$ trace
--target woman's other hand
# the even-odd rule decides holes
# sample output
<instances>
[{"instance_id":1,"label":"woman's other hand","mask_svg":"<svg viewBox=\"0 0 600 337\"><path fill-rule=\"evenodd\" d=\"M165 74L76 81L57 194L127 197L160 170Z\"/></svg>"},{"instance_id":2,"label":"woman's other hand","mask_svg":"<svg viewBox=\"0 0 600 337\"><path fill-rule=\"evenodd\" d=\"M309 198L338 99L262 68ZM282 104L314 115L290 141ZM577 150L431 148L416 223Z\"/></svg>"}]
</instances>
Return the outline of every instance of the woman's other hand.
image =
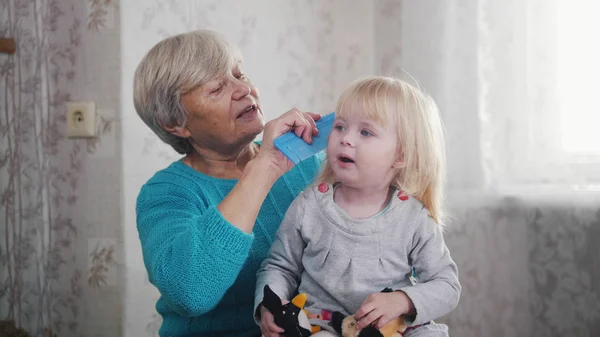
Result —
<instances>
[{"instance_id":1,"label":"woman's other hand","mask_svg":"<svg viewBox=\"0 0 600 337\"><path fill-rule=\"evenodd\" d=\"M219 205L218 209L226 220L247 233L251 233L263 202L274 183L293 166L293 163L274 147L273 140L291 130L308 142L312 142L312 137L318 133L314 122L322 117L318 114L306 113L293 109L276 119L271 121L265 125L262 145L256 157L247 163L240 179L234 188ZM250 200L257 202L248 202Z\"/></svg>"}]
</instances>

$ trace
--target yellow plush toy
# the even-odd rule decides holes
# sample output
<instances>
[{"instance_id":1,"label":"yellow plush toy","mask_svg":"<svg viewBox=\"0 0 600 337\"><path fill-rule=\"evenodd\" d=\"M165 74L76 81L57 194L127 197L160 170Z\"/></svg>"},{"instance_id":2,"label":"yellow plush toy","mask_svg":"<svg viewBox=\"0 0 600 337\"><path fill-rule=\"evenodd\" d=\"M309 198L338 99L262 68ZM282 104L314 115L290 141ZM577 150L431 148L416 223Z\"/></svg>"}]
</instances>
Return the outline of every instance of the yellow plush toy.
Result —
<instances>
[{"instance_id":1,"label":"yellow plush toy","mask_svg":"<svg viewBox=\"0 0 600 337\"><path fill-rule=\"evenodd\" d=\"M344 337L401 337L407 328L404 318L401 316L389 322L380 329L378 329L373 326L368 326L362 329L359 329L354 315L350 315L345 317L339 312L334 312L331 323L334 329ZM381 292L392 292L391 288L386 288Z\"/></svg>"},{"instance_id":2,"label":"yellow plush toy","mask_svg":"<svg viewBox=\"0 0 600 337\"><path fill-rule=\"evenodd\" d=\"M401 337L403 332L406 330L406 325L403 318L399 317L391 321L379 330L372 326L369 326L359 330L354 314L344 318L341 324L341 333L343 337Z\"/></svg>"}]
</instances>

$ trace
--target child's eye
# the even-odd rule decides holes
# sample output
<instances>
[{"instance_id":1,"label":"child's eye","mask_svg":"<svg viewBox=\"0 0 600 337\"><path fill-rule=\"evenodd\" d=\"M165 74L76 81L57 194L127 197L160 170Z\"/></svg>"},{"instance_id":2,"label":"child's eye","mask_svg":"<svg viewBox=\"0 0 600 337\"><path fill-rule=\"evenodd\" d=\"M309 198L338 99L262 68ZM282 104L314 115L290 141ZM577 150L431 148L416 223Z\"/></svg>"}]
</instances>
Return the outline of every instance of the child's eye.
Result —
<instances>
[{"instance_id":1,"label":"child's eye","mask_svg":"<svg viewBox=\"0 0 600 337\"><path fill-rule=\"evenodd\" d=\"M362 136L369 137L374 135L370 132L371 131L366 130L361 130L361 132L360 132Z\"/></svg>"},{"instance_id":2,"label":"child's eye","mask_svg":"<svg viewBox=\"0 0 600 337\"><path fill-rule=\"evenodd\" d=\"M346 128L342 125L336 125L335 128L337 131L344 131L345 129Z\"/></svg>"}]
</instances>

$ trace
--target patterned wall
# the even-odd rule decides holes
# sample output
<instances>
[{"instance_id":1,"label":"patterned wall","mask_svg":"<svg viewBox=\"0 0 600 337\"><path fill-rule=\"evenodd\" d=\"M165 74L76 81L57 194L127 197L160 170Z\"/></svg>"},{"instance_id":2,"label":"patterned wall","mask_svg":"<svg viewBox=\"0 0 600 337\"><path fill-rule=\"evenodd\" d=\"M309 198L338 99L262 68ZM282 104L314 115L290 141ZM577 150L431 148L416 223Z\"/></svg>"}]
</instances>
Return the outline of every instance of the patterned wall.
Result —
<instances>
[{"instance_id":1,"label":"patterned wall","mask_svg":"<svg viewBox=\"0 0 600 337\"><path fill-rule=\"evenodd\" d=\"M12 55L0 53L0 319L11 319L35 336L51 331L59 336L99 336L120 334L122 304L119 283L120 276L122 231L120 217L121 170L119 129L115 126L119 103L119 30L118 9L113 1L27 0L9 0L0 2L0 36L15 37L18 51ZM95 100L99 115L97 129L100 136L90 140L65 139L65 103L70 100Z\"/></svg>"},{"instance_id":2,"label":"patterned wall","mask_svg":"<svg viewBox=\"0 0 600 337\"><path fill-rule=\"evenodd\" d=\"M446 235L448 245L458 265L463 292L457 309L441 320L448 323L454 336L474 337L479 336L530 336L534 337L583 336L600 336L600 248L594 243L600 240L600 198L596 195L571 194L564 192L549 196L532 195L503 198L479 195L475 196L456 195L450 200L454 217Z\"/></svg>"}]
</instances>

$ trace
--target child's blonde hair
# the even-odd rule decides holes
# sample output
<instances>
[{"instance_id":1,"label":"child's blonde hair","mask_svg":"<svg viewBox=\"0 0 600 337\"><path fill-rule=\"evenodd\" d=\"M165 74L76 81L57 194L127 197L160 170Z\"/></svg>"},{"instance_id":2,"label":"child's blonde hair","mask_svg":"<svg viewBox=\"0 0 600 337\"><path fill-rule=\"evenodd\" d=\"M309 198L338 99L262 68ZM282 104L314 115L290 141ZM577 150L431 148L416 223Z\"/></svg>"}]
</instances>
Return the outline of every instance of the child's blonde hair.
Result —
<instances>
[{"instance_id":1,"label":"child's blonde hair","mask_svg":"<svg viewBox=\"0 0 600 337\"><path fill-rule=\"evenodd\" d=\"M412 195L423 203L434 220L439 224L443 224L443 189L445 170L445 153L442 124L437 106L433 99L414 86L396 78L377 76L371 76L354 82L343 92L338 101L336 108L336 117L345 117L353 115L357 115L374 120L384 127L397 126L398 146L398 157L403 161L403 166L398 171L391 182L392 186ZM323 182L335 182L336 178L330 166L326 164L319 180Z\"/></svg>"}]
</instances>

